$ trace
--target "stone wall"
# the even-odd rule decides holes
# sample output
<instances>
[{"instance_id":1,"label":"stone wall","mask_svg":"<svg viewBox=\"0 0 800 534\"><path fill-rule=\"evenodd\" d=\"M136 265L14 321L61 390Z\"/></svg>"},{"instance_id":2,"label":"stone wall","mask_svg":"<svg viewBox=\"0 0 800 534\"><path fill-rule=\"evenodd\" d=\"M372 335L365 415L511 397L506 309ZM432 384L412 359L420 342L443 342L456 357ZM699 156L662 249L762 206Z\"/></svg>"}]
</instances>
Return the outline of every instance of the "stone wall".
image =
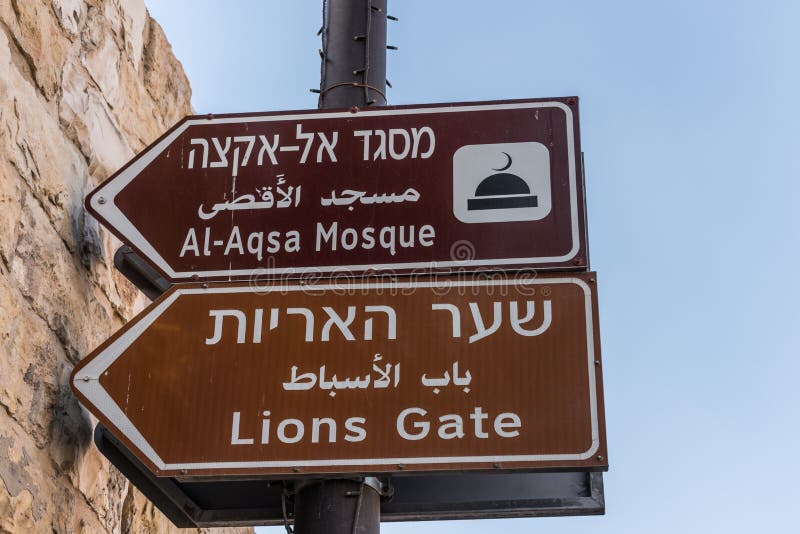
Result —
<instances>
[{"instance_id":1,"label":"stone wall","mask_svg":"<svg viewBox=\"0 0 800 534\"><path fill-rule=\"evenodd\" d=\"M67 385L72 366L121 326L146 303L143 296L112 268L113 254L119 244L83 211L84 195L191 110L189 83L159 25L149 17L142 0L0 0L0 482L0 532L164 532L174 530L170 523L99 454L90 439L94 422L75 400Z\"/></svg>"}]
</instances>

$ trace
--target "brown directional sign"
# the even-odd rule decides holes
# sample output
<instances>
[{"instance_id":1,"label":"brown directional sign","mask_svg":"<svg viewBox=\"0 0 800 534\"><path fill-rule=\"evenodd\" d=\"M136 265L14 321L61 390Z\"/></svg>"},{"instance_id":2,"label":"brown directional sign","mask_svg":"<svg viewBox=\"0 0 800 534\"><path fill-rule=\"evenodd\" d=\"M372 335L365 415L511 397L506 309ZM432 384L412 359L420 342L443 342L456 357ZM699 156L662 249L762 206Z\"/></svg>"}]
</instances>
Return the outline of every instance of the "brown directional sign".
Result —
<instances>
[{"instance_id":1,"label":"brown directional sign","mask_svg":"<svg viewBox=\"0 0 800 534\"><path fill-rule=\"evenodd\" d=\"M480 276L471 280L448 278L319 285L288 284L184 284L173 287L77 366L70 381L76 396L150 468L160 476L235 476L340 473L388 473L402 471L607 468L603 408L595 274L537 276Z\"/></svg>"},{"instance_id":2,"label":"brown directional sign","mask_svg":"<svg viewBox=\"0 0 800 534\"><path fill-rule=\"evenodd\" d=\"M587 260L577 98L551 99L355 109L187 117L89 195L86 208L122 240L148 260L171 281L287 278L338 272L444 272L502 269L586 269Z\"/></svg>"}]
</instances>

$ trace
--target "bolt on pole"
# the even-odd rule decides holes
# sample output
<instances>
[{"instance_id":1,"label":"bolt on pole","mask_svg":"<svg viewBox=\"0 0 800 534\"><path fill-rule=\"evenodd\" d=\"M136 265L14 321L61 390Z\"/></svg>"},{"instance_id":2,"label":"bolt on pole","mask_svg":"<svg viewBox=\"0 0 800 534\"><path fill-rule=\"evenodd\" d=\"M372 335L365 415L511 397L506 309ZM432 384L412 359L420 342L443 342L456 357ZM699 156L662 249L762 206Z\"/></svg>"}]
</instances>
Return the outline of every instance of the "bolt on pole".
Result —
<instances>
[{"instance_id":1,"label":"bolt on pole","mask_svg":"<svg viewBox=\"0 0 800 534\"><path fill-rule=\"evenodd\" d=\"M387 0L323 0L323 24L320 31L322 46L320 50L321 70L318 107L322 109L364 107L386 105ZM333 479L306 481L295 488L294 505L294 530L296 534L378 534L380 529L380 483L376 478L368 477L363 479Z\"/></svg>"}]
</instances>

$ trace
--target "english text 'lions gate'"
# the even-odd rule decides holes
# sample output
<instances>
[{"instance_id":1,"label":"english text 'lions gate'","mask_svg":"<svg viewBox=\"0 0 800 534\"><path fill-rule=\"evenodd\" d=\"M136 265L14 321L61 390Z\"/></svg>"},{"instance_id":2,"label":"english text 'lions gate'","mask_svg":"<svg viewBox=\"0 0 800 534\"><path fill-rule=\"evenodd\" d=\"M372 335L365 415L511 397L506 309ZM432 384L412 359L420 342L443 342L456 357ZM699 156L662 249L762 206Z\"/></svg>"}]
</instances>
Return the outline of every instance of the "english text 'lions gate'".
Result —
<instances>
[{"instance_id":1,"label":"english text 'lions gate'","mask_svg":"<svg viewBox=\"0 0 800 534\"><path fill-rule=\"evenodd\" d=\"M349 111L310 111L187 117L87 197L88 210L172 281L271 278L312 273L390 271L394 273L492 269L585 269L588 263L577 98L557 98L514 101L391 107Z\"/></svg>"},{"instance_id":2,"label":"english text 'lions gate'","mask_svg":"<svg viewBox=\"0 0 800 534\"><path fill-rule=\"evenodd\" d=\"M607 469L595 273L539 276L494 276L466 281L453 278L318 285L187 285L174 287L77 366L72 376L73 392L147 465L162 476L334 473L385 473L408 471L564 468Z\"/></svg>"}]
</instances>

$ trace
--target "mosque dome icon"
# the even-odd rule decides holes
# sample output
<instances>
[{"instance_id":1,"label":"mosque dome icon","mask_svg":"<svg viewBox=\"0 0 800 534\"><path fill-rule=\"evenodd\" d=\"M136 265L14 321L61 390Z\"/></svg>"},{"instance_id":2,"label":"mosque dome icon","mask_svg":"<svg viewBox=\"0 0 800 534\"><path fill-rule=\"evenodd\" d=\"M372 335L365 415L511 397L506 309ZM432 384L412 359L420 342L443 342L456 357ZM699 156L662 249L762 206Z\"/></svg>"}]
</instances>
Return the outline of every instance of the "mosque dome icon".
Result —
<instances>
[{"instance_id":1,"label":"mosque dome icon","mask_svg":"<svg viewBox=\"0 0 800 534\"><path fill-rule=\"evenodd\" d=\"M503 153L507 158L507 164L503 167L491 170L502 171L491 175L483 179L476 188L474 196L467 199L467 211L538 207L538 197L532 194L528 183L522 178L513 173L507 172L512 163L512 159L505 151Z\"/></svg>"}]
</instances>

